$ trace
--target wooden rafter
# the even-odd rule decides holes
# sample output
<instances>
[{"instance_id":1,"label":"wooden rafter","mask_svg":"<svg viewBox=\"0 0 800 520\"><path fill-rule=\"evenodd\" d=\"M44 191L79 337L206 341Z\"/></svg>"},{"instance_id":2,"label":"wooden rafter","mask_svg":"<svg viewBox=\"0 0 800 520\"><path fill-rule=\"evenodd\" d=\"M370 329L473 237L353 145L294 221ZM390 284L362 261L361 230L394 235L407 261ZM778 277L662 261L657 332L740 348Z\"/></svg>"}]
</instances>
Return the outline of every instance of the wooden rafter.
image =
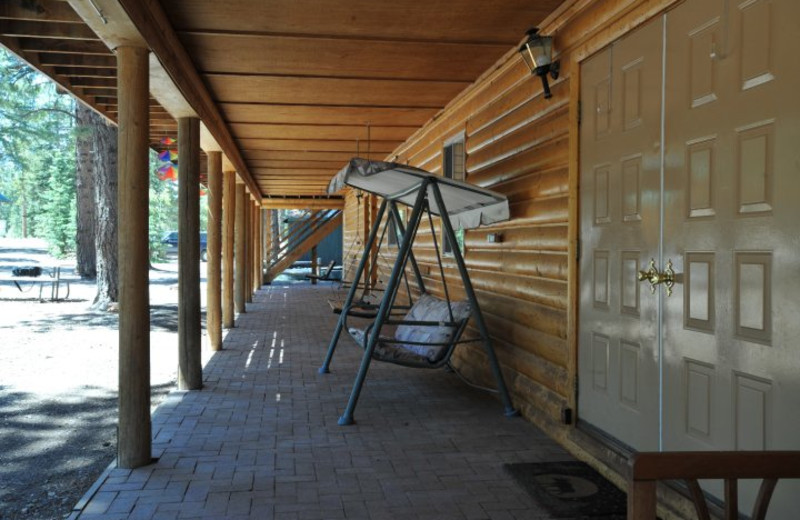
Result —
<instances>
[{"instance_id":1,"label":"wooden rafter","mask_svg":"<svg viewBox=\"0 0 800 520\"><path fill-rule=\"evenodd\" d=\"M155 0L119 0L120 4L161 62L167 72L210 131L251 191L260 201L261 191L253 180L246 165L220 112L211 97L185 49L175 33L161 5Z\"/></svg>"},{"instance_id":2,"label":"wooden rafter","mask_svg":"<svg viewBox=\"0 0 800 520\"><path fill-rule=\"evenodd\" d=\"M114 58L111 52L101 41L85 40L71 40L28 38L21 39L21 46L25 51L32 52L36 52L59 53L77 55L87 55L108 56Z\"/></svg>"},{"instance_id":3,"label":"wooden rafter","mask_svg":"<svg viewBox=\"0 0 800 520\"><path fill-rule=\"evenodd\" d=\"M57 23L22 20L0 19L0 33L10 36L21 38L52 39L65 40L75 40L98 41L99 39L84 23L71 23L61 22Z\"/></svg>"},{"instance_id":4,"label":"wooden rafter","mask_svg":"<svg viewBox=\"0 0 800 520\"><path fill-rule=\"evenodd\" d=\"M0 4L0 43L56 82L86 104L92 107L113 122L117 120L117 60L110 50L88 27L67 2L59 0L6 0ZM150 100L150 132L149 139L151 146L158 147L161 137L176 135L176 121L154 100Z\"/></svg>"},{"instance_id":5,"label":"wooden rafter","mask_svg":"<svg viewBox=\"0 0 800 520\"><path fill-rule=\"evenodd\" d=\"M66 2L58 0L4 0L0 5L0 19L9 19L31 21L72 22L80 23L82 20Z\"/></svg>"}]
</instances>

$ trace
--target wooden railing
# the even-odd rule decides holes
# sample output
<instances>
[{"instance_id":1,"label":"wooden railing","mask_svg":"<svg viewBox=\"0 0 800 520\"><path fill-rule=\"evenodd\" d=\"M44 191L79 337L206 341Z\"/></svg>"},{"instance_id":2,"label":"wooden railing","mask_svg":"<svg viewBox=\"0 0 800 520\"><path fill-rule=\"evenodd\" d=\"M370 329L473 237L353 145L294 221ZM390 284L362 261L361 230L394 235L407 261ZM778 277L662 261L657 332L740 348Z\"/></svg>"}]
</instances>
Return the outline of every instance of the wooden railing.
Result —
<instances>
[{"instance_id":1,"label":"wooden railing","mask_svg":"<svg viewBox=\"0 0 800 520\"><path fill-rule=\"evenodd\" d=\"M765 518L771 497L778 480L782 478L800 478L800 451L785 452L767 451L751 452L729 451L725 452L644 452L636 454L632 459L631 475L628 492L628 520L656 520L656 486L658 480L682 480L686 482L699 519L706 520L710 518L705 496L698 483L699 479L724 479L724 520L738 520L738 479L763 479L751 516L751 520L761 520Z\"/></svg>"},{"instance_id":2,"label":"wooden railing","mask_svg":"<svg viewBox=\"0 0 800 520\"><path fill-rule=\"evenodd\" d=\"M277 239L277 253L272 255L265 277L265 282L270 283L274 278L327 236L342 223L342 210L323 210L314 213L299 221L293 223L285 234ZM271 246L272 242L267 245Z\"/></svg>"}]
</instances>

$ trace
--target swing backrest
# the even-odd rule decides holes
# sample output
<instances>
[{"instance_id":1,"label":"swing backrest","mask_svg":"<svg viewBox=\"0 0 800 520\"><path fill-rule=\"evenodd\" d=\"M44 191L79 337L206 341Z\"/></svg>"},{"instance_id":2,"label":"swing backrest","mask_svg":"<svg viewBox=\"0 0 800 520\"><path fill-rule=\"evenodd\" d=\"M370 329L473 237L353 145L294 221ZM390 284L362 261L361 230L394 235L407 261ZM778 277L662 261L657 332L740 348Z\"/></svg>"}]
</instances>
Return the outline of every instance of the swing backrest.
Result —
<instances>
[{"instance_id":1,"label":"swing backrest","mask_svg":"<svg viewBox=\"0 0 800 520\"><path fill-rule=\"evenodd\" d=\"M465 322L471 316L471 309L468 301L451 302L450 307L452 314L452 321L447 302L425 292L414 304L405 317L403 321L412 321L439 322L439 325L399 325L395 332L394 339L397 347L402 348L426 358L433 363L440 361L448 352L453 343L459 339L455 335L463 330Z\"/></svg>"}]
</instances>

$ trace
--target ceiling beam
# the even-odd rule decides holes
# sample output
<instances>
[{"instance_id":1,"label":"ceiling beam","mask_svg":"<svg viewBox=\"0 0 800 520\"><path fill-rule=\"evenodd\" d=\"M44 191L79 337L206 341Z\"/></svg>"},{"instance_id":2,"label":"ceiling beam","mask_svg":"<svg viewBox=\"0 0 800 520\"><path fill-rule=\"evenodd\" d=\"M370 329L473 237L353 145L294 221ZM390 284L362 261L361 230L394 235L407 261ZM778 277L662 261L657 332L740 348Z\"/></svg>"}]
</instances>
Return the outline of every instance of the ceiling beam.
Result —
<instances>
[{"instance_id":1,"label":"ceiling beam","mask_svg":"<svg viewBox=\"0 0 800 520\"><path fill-rule=\"evenodd\" d=\"M80 23L82 20L67 3L61 0L3 0L0 4L0 18L7 18L19 20L59 22L73 22Z\"/></svg>"},{"instance_id":2,"label":"ceiling beam","mask_svg":"<svg viewBox=\"0 0 800 520\"><path fill-rule=\"evenodd\" d=\"M344 200L341 198L317 198L301 197L295 198L279 197L273 198L264 198L261 203L262 208L267 209L344 209Z\"/></svg>"},{"instance_id":3,"label":"ceiling beam","mask_svg":"<svg viewBox=\"0 0 800 520\"><path fill-rule=\"evenodd\" d=\"M435 108L370 107L366 106L344 106L294 105L257 103L220 103L219 105L225 116L226 120L232 123L300 124L337 124L366 126L368 124L378 126L403 126L419 128L439 111Z\"/></svg>"},{"instance_id":4,"label":"ceiling beam","mask_svg":"<svg viewBox=\"0 0 800 520\"><path fill-rule=\"evenodd\" d=\"M0 33L10 36L21 38L52 39L65 40L78 40L95 41L99 40L96 34L87 26L81 22L77 23L58 23L5 19L0 19Z\"/></svg>"},{"instance_id":5,"label":"ceiling beam","mask_svg":"<svg viewBox=\"0 0 800 520\"><path fill-rule=\"evenodd\" d=\"M265 151L261 151L253 152L248 155L248 161L269 160L311 161L334 161L341 167L353 157L354 151L336 152L316 151L294 150L281 150Z\"/></svg>"},{"instance_id":6,"label":"ceiling beam","mask_svg":"<svg viewBox=\"0 0 800 520\"><path fill-rule=\"evenodd\" d=\"M467 87L470 83L458 81L428 81L345 78L253 75L231 74L206 74L204 76L210 88L215 92L217 100L221 102L281 102L291 98L297 104L363 106L390 106L436 108L442 108L459 93Z\"/></svg>"},{"instance_id":7,"label":"ceiling beam","mask_svg":"<svg viewBox=\"0 0 800 520\"><path fill-rule=\"evenodd\" d=\"M313 125L279 124L230 123L229 126L238 139L252 138L269 139L292 139L337 140L354 141L358 139L363 143L370 141L405 141L418 127L394 127L372 126L368 127L343 125Z\"/></svg>"},{"instance_id":8,"label":"ceiling beam","mask_svg":"<svg viewBox=\"0 0 800 520\"><path fill-rule=\"evenodd\" d=\"M97 96L106 96L104 97L112 96L116 96L117 92L116 88L105 87L99 86L84 86L72 85L71 88L74 89L79 89L84 92L88 95Z\"/></svg>"},{"instance_id":9,"label":"ceiling beam","mask_svg":"<svg viewBox=\"0 0 800 520\"><path fill-rule=\"evenodd\" d=\"M109 77L94 77L70 74L66 74L63 76L71 78L72 85L76 87L86 87L90 88L97 87L117 89L117 80L115 76Z\"/></svg>"},{"instance_id":10,"label":"ceiling beam","mask_svg":"<svg viewBox=\"0 0 800 520\"><path fill-rule=\"evenodd\" d=\"M49 66L83 68L104 69L113 71L113 75L116 76L116 58L106 49L107 56L103 55L70 54L62 53L51 53L48 51L38 51L41 63Z\"/></svg>"},{"instance_id":11,"label":"ceiling beam","mask_svg":"<svg viewBox=\"0 0 800 520\"><path fill-rule=\"evenodd\" d=\"M310 139L306 140L290 139L271 139L243 138L238 140L241 146L242 153L249 158L264 158L254 156L251 152L284 150L305 151L309 150L335 152L348 152L350 156L357 155L366 156L368 149L371 154L386 155L394 150L405 141L379 141L333 140L318 140Z\"/></svg>"},{"instance_id":12,"label":"ceiling beam","mask_svg":"<svg viewBox=\"0 0 800 520\"><path fill-rule=\"evenodd\" d=\"M88 67L84 68L78 67L70 67L54 66L55 71L59 74L68 77L101 78L111 78L116 79L116 71L112 68L92 68Z\"/></svg>"},{"instance_id":13,"label":"ceiling beam","mask_svg":"<svg viewBox=\"0 0 800 520\"><path fill-rule=\"evenodd\" d=\"M323 35L364 39L466 42L481 42L514 45L532 21L540 20L552 11L554 0L535 0L426 1L408 0L388 2L369 0L274 0L231 0L211 2L199 2L195 0L171 0L164 3L177 30L213 28L218 31L262 33L304 35Z\"/></svg>"},{"instance_id":14,"label":"ceiling beam","mask_svg":"<svg viewBox=\"0 0 800 520\"><path fill-rule=\"evenodd\" d=\"M203 121L250 190L260 203L262 195L235 143L231 134L204 83L187 52L178 38L158 0L118 0L121 5L183 95Z\"/></svg>"},{"instance_id":15,"label":"ceiling beam","mask_svg":"<svg viewBox=\"0 0 800 520\"><path fill-rule=\"evenodd\" d=\"M38 38L25 38L19 43L25 51L34 52L61 53L83 55L89 55L108 56L113 59L113 55L109 48L100 41L77 40L40 39Z\"/></svg>"},{"instance_id":16,"label":"ceiling beam","mask_svg":"<svg viewBox=\"0 0 800 520\"><path fill-rule=\"evenodd\" d=\"M300 196L313 197L313 196L325 193L325 189L310 189L304 190L274 186L264 186L265 193L272 194L279 196Z\"/></svg>"},{"instance_id":17,"label":"ceiling beam","mask_svg":"<svg viewBox=\"0 0 800 520\"><path fill-rule=\"evenodd\" d=\"M247 162L251 168L265 168L276 169L287 168L304 170L303 169L329 169L337 170L342 167L342 161L314 161L292 160L252 160Z\"/></svg>"},{"instance_id":18,"label":"ceiling beam","mask_svg":"<svg viewBox=\"0 0 800 520\"><path fill-rule=\"evenodd\" d=\"M223 72L230 73L305 76L312 70L316 76L337 77L356 77L425 81L460 81L470 83L508 49L509 45L396 41L386 41L284 35L266 35L181 32L181 39L203 73ZM398 67L397 59L386 59L390 56L402 56L402 67ZM228 52L235 47L236 53Z\"/></svg>"},{"instance_id":19,"label":"ceiling beam","mask_svg":"<svg viewBox=\"0 0 800 520\"><path fill-rule=\"evenodd\" d=\"M0 36L0 44L4 46L13 53L20 59L28 64L33 68L41 72L66 91L72 93L74 97L87 106L109 121L115 124L114 120L100 110L97 99L80 91L73 90L69 79L57 74L53 68L40 63L37 54L26 52L20 45L18 39L12 37Z\"/></svg>"},{"instance_id":20,"label":"ceiling beam","mask_svg":"<svg viewBox=\"0 0 800 520\"><path fill-rule=\"evenodd\" d=\"M306 180L316 178L330 178L338 169L303 169L281 168L277 169L269 168L252 168L252 172L255 178L274 177L282 177L292 181L297 180Z\"/></svg>"}]
</instances>

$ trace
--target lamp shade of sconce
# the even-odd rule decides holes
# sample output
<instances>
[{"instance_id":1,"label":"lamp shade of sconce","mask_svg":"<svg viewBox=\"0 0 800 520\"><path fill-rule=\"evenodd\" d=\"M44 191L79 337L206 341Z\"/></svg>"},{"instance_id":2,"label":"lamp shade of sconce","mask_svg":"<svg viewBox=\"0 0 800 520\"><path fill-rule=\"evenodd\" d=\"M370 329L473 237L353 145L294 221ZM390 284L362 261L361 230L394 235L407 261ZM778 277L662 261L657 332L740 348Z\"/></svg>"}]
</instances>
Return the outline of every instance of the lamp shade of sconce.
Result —
<instances>
[{"instance_id":1,"label":"lamp shade of sconce","mask_svg":"<svg viewBox=\"0 0 800 520\"><path fill-rule=\"evenodd\" d=\"M531 71L532 74L540 77L543 85L544 97L548 98L552 97L547 77L548 73L553 79L557 79L560 66L559 61L552 62L553 38L550 36L543 36L538 33L538 28L532 28L527 33L527 40L519 47L519 52L522 58Z\"/></svg>"}]
</instances>

